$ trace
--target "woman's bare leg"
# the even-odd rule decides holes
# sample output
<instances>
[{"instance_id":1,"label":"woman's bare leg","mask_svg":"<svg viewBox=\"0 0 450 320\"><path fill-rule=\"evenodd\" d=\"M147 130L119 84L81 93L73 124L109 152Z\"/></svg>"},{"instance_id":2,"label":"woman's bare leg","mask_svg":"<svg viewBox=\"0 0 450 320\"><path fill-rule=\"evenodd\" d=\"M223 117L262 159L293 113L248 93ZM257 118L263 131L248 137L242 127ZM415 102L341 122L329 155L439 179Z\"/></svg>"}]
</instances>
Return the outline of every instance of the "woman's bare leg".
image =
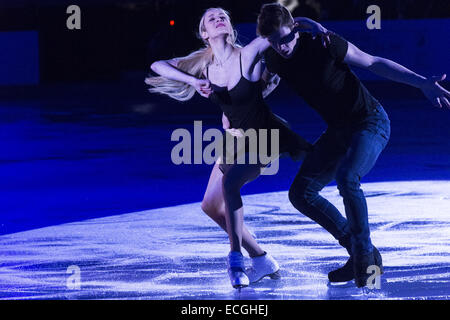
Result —
<instances>
[{"instance_id":1,"label":"woman's bare leg","mask_svg":"<svg viewBox=\"0 0 450 320\"><path fill-rule=\"evenodd\" d=\"M243 185L255 179L260 175L261 167L257 164L236 164L231 166L223 176L222 179L222 184L225 206L225 212L227 231L230 241L231 251L241 251L241 245L243 237L243 205L240 191Z\"/></svg>"},{"instance_id":2,"label":"woman's bare leg","mask_svg":"<svg viewBox=\"0 0 450 320\"><path fill-rule=\"evenodd\" d=\"M227 227L225 202L223 192L223 185L222 181L223 175L217 163L213 168L202 203L202 210L224 230L228 233ZM264 254L264 252L243 223L241 237L242 245L247 252L249 253L250 257L253 257Z\"/></svg>"}]
</instances>

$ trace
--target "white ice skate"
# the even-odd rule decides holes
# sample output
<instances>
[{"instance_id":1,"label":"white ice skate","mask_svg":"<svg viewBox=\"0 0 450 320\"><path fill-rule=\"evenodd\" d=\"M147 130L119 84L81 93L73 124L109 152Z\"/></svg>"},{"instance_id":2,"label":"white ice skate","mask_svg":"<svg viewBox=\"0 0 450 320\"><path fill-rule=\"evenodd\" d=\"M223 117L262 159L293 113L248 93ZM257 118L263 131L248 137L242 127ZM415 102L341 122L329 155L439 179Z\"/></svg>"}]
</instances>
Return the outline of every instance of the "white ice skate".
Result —
<instances>
[{"instance_id":1,"label":"white ice skate","mask_svg":"<svg viewBox=\"0 0 450 320\"><path fill-rule=\"evenodd\" d=\"M234 288L240 288L245 287L249 285L249 280L247 276L245 271L244 260L242 253L235 251L231 251L228 256L228 273L230 278L231 284Z\"/></svg>"},{"instance_id":2,"label":"white ice skate","mask_svg":"<svg viewBox=\"0 0 450 320\"><path fill-rule=\"evenodd\" d=\"M252 261L252 267L248 268L246 272L251 284L259 281L267 276L273 279L279 279L280 277L279 270L279 266L277 262L270 254L266 253L265 255L256 257L251 259Z\"/></svg>"}]
</instances>

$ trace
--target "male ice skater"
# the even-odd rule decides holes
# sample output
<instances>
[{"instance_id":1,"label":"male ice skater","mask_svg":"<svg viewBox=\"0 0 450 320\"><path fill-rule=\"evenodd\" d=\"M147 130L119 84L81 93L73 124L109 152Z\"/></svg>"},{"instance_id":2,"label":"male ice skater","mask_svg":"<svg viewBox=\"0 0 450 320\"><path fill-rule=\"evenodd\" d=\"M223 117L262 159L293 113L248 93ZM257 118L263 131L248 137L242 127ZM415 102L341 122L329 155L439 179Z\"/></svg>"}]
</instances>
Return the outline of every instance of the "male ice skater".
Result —
<instances>
[{"instance_id":1,"label":"male ice skater","mask_svg":"<svg viewBox=\"0 0 450 320\"><path fill-rule=\"evenodd\" d=\"M382 261L380 253L371 243L368 218L368 210L364 194L360 187L360 181L371 169L390 138L390 121L382 106L369 92L350 69L349 65L360 67L391 80L408 84L421 89L427 98L436 106L450 108L450 93L441 87L437 82L444 80L446 76L425 78L392 61L365 53L336 34L330 33L328 46L324 47L320 38L313 39L310 34L298 32L294 25L294 21L289 11L279 4L266 4L261 9L258 19L257 34L270 42L271 47L265 53L266 66L271 73L277 74L324 119L329 127L315 143L313 151L306 157L289 190L289 198L294 207L329 231L350 254L350 258L344 266L329 273L328 277L331 282L349 281L353 279L358 287L366 286L369 275L367 271L369 266L376 265L382 270ZM319 195L320 191L335 179L344 203L346 218L328 201Z\"/></svg>"}]
</instances>

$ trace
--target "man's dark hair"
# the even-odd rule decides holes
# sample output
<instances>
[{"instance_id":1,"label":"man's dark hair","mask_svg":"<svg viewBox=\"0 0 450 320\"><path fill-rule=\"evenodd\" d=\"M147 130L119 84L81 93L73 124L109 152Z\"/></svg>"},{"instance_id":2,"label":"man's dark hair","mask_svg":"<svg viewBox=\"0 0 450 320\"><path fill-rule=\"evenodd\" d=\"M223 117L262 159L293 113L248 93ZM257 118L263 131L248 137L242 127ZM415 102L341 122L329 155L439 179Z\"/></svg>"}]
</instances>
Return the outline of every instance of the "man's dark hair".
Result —
<instances>
[{"instance_id":1,"label":"man's dark hair","mask_svg":"<svg viewBox=\"0 0 450 320\"><path fill-rule=\"evenodd\" d=\"M266 37L270 36L273 32L279 30L281 27L286 26L291 28L294 24L294 20L291 14L287 8L278 3L270 3L262 6L257 20L257 35L262 37Z\"/></svg>"}]
</instances>

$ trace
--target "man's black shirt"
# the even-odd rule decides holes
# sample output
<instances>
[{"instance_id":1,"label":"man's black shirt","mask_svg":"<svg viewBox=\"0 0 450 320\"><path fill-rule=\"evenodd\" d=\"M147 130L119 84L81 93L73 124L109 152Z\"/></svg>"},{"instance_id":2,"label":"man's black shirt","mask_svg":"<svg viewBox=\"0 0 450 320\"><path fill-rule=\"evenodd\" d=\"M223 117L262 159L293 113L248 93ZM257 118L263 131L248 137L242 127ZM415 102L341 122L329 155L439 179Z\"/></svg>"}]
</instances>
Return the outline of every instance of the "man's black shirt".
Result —
<instances>
[{"instance_id":1,"label":"man's black shirt","mask_svg":"<svg viewBox=\"0 0 450 320\"><path fill-rule=\"evenodd\" d=\"M287 59L279 55L273 48L269 48L265 53L266 66L270 72L276 73L314 109L319 113L329 126L340 127L359 121L365 118L379 103L368 91L344 61L348 47L348 41L335 34L330 35L330 42L325 49L317 37L314 41L309 33L301 33L296 45L295 51L291 57Z\"/></svg>"}]
</instances>

